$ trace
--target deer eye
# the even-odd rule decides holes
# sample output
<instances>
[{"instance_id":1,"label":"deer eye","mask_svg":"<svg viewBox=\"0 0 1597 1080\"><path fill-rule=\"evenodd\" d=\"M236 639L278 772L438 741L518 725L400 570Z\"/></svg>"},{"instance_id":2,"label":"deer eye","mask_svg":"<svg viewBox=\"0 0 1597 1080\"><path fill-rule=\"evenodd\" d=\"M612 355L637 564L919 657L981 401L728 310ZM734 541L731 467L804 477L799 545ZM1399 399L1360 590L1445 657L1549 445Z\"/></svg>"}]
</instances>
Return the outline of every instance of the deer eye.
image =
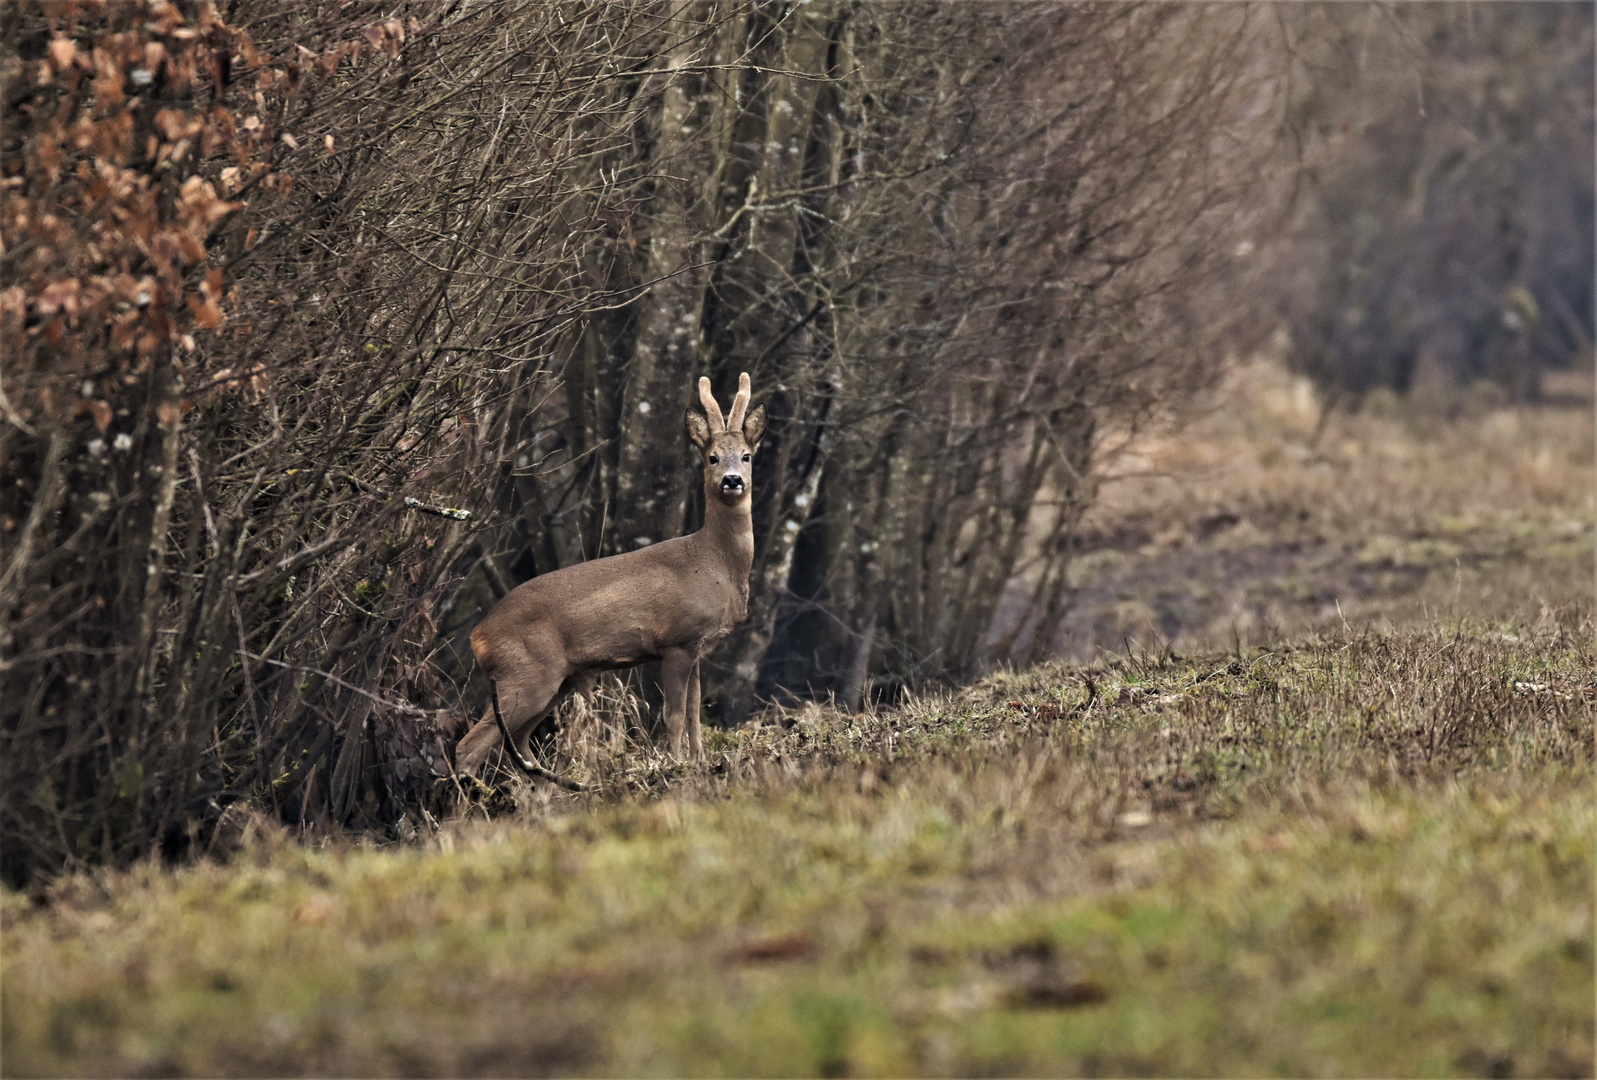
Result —
<instances>
[{"instance_id":1,"label":"deer eye","mask_svg":"<svg viewBox=\"0 0 1597 1080\"><path fill-rule=\"evenodd\" d=\"M742 455L742 461L747 462L751 460L751 456L748 452Z\"/></svg>"},{"instance_id":2,"label":"deer eye","mask_svg":"<svg viewBox=\"0 0 1597 1080\"><path fill-rule=\"evenodd\" d=\"M712 465L717 464L719 459L717 455L711 454L708 458L708 463Z\"/></svg>"}]
</instances>

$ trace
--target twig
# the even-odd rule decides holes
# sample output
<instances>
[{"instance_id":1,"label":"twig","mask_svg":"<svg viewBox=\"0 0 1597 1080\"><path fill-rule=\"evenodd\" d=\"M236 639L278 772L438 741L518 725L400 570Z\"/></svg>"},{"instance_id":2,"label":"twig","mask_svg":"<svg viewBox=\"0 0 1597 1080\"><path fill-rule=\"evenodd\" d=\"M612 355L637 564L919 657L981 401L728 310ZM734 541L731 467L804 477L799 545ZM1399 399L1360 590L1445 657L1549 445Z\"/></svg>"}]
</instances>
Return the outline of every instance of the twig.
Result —
<instances>
[{"instance_id":1,"label":"twig","mask_svg":"<svg viewBox=\"0 0 1597 1080\"><path fill-rule=\"evenodd\" d=\"M471 512L463 509L438 506L426 503L408 496L403 499L405 507L420 512L461 521L470 520Z\"/></svg>"},{"instance_id":2,"label":"twig","mask_svg":"<svg viewBox=\"0 0 1597 1080\"><path fill-rule=\"evenodd\" d=\"M22 573L30 557L34 540L43 521L54 512L63 487L61 461L66 440L59 430L51 430L41 475L41 480L28 517L5 570L0 575L0 589L6 589L12 580Z\"/></svg>"},{"instance_id":3,"label":"twig","mask_svg":"<svg viewBox=\"0 0 1597 1080\"><path fill-rule=\"evenodd\" d=\"M241 655L252 660L285 669L317 675L345 689L363 696L375 703L386 708L422 716L426 715L427 711L409 702L387 699L341 679L329 672L305 665L294 664L239 649Z\"/></svg>"},{"instance_id":4,"label":"twig","mask_svg":"<svg viewBox=\"0 0 1597 1080\"><path fill-rule=\"evenodd\" d=\"M458 521L471 520L472 514L469 510L428 503L410 496L405 496L402 501L405 508ZM345 484L357 491L388 500L396 497L348 473L341 472L332 474L332 479ZM286 474L292 475L302 471L297 469L289 469Z\"/></svg>"}]
</instances>

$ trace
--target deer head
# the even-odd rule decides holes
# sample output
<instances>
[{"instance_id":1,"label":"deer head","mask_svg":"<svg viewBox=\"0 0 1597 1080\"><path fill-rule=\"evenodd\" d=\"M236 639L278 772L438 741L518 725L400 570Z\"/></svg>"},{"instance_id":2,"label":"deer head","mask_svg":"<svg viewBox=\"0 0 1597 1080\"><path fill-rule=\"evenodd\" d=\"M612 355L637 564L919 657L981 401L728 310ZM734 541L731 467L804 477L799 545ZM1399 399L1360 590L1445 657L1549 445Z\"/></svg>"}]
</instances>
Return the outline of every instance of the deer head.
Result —
<instances>
[{"instance_id":1,"label":"deer head","mask_svg":"<svg viewBox=\"0 0 1597 1080\"><path fill-rule=\"evenodd\" d=\"M748 373L742 373L730 413L724 416L711 391L710 379L699 379L699 392L703 410L690 406L686 411L685 420L688 437L701 453L704 464L707 495L728 506L733 506L748 500L752 485L752 460L766 429L766 408L762 404L749 411L750 381Z\"/></svg>"}]
</instances>

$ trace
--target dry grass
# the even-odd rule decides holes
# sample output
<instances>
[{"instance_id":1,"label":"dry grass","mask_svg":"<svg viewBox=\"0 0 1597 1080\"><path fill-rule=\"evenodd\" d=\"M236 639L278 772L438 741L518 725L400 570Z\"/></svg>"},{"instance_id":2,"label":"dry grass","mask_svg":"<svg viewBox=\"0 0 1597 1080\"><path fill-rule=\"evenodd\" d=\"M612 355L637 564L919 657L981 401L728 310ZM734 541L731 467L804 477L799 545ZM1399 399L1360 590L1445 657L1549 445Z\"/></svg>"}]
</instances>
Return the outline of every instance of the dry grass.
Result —
<instances>
[{"instance_id":1,"label":"dry grass","mask_svg":"<svg viewBox=\"0 0 1597 1080\"><path fill-rule=\"evenodd\" d=\"M1202 467L1182 479L1142 479L1112 486L1096 518L1108 538L1158 528L1110 578L1130 590L1151 565L1180 581L1178 558L1225 560L1264 545L1338 554L1209 583L1250 603L1282 579L1403 584L1335 593L1347 622L1302 600L1278 602L1280 624L1331 628L1251 646L1200 602L1172 648L1135 646L1087 665L1058 662L852 717L822 706L768 715L766 725L710 734L708 768L689 768L634 745L616 722L636 702L608 701L560 742L560 768L600 786L588 796L504 780L496 819L396 824L394 842L302 841L255 820L229 856L183 868L75 875L28 895L5 893L0 1067L6 1075L210 1074L705 1075L1042 1074L1591 1075L1594 1048L1592 728L1597 702L1590 550L1591 424L1570 411L1493 411L1461 428L1416 415L1339 417L1314 453L1292 454L1282 432L1312 433L1313 412L1256 380L1251 413L1211 417L1188 444L1145 444L1144 473L1180 458ZM1422 558L1413 545L1446 541L1460 553ZM1350 559L1386 536L1398 553ZM1211 530L1201 521L1224 511L1239 520Z\"/></svg>"},{"instance_id":2,"label":"dry grass","mask_svg":"<svg viewBox=\"0 0 1597 1080\"><path fill-rule=\"evenodd\" d=\"M1315 441L1322 406L1311 385L1264 361L1234 371L1199 422L1174 435L1143 436L1123 450L1089 519L1089 529L1072 578L1078 600L1056 643L1057 651L1083 659L1134 644L1194 649L1265 643L1295 634L1369 625L1390 629L1452 618L1524 619L1572 597L1592 597L1595 584L1593 378L1589 370L1556 374L1549 379L1550 406L1505 407L1484 387L1445 403L1453 417L1378 393L1357 412L1334 411Z\"/></svg>"},{"instance_id":3,"label":"dry grass","mask_svg":"<svg viewBox=\"0 0 1597 1080\"><path fill-rule=\"evenodd\" d=\"M1460 627L1399 637L1359 636L1195 662L1143 657L1084 673L1056 665L856 718L813 707L774 725L719 735L708 771L614 757L599 772L617 793L585 798L524 789L518 819L452 823L412 844L309 846L263 833L225 863L70 878L32 898L6 895L4 1038L7 1074L783 1074L990 1073L1585 1074L1592 1059L1592 671L1590 611L1555 613L1534 627Z\"/></svg>"}]
</instances>

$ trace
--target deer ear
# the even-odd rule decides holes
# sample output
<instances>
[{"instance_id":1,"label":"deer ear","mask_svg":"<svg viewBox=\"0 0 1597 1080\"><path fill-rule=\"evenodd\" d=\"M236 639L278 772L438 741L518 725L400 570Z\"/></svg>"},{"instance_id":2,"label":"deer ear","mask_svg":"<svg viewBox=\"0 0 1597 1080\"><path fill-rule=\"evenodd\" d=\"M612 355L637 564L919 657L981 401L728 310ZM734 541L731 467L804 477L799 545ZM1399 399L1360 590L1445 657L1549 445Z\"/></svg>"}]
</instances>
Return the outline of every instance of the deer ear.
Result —
<instances>
[{"instance_id":1,"label":"deer ear","mask_svg":"<svg viewBox=\"0 0 1597 1080\"><path fill-rule=\"evenodd\" d=\"M743 435L751 450L757 450L765 432L767 415L765 405L762 403L749 412L743 424Z\"/></svg>"},{"instance_id":2,"label":"deer ear","mask_svg":"<svg viewBox=\"0 0 1597 1080\"><path fill-rule=\"evenodd\" d=\"M709 422L704 413L690 406L685 411L685 421L688 438L701 452L709 442L711 434Z\"/></svg>"}]
</instances>

